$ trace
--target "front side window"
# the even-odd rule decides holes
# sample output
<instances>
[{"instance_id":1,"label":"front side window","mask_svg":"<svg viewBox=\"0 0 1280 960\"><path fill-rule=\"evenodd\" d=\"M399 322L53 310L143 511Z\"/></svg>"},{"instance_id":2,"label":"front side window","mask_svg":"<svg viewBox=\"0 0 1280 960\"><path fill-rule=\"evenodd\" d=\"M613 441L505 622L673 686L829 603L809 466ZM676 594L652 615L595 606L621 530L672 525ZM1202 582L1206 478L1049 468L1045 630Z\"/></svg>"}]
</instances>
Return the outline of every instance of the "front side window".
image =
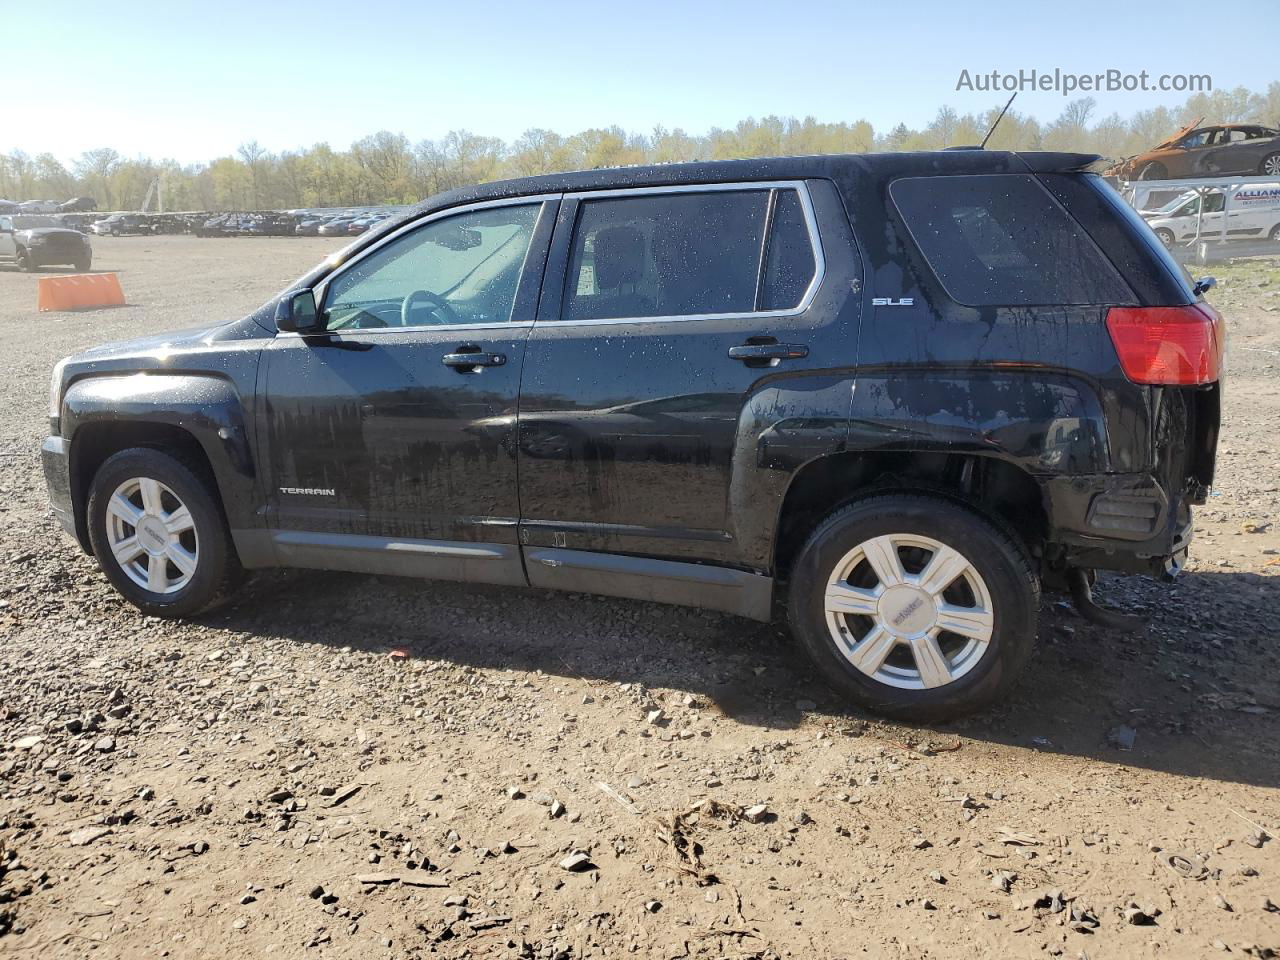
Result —
<instances>
[{"instance_id":1,"label":"front side window","mask_svg":"<svg viewBox=\"0 0 1280 960\"><path fill-rule=\"evenodd\" d=\"M662 193L582 200L574 235L561 319L570 320L706 316L792 309L799 305L814 276L816 261L810 233L796 189L750 189Z\"/></svg>"},{"instance_id":2,"label":"front side window","mask_svg":"<svg viewBox=\"0 0 1280 960\"><path fill-rule=\"evenodd\" d=\"M329 285L323 309L326 329L333 330L510 322L519 282L541 204L533 203L474 210L436 220L392 241L339 274Z\"/></svg>"}]
</instances>

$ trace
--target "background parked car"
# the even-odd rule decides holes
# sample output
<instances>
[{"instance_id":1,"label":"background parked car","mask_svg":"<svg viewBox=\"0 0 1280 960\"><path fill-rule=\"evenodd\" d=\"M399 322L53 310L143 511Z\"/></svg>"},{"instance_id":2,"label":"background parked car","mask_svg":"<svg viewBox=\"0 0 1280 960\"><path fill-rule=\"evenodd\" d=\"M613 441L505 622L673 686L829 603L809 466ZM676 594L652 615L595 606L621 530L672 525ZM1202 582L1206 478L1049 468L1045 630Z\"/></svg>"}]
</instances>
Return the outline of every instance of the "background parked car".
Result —
<instances>
[{"instance_id":1,"label":"background parked car","mask_svg":"<svg viewBox=\"0 0 1280 960\"><path fill-rule=\"evenodd\" d=\"M92 232L97 235L125 236L130 235L151 235L154 231L150 218L144 214L135 214L117 213L95 222L91 226Z\"/></svg>"},{"instance_id":2,"label":"background parked car","mask_svg":"<svg viewBox=\"0 0 1280 960\"><path fill-rule=\"evenodd\" d=\"M1225 235L1228 240L1256 240L1264 238L1280 242L1280 182L1243 186L1226 191L1213 189L1202 196L1196 191L1189 191L1158 210L1142 212L1142 216L1166 246L1189 242L1197 238L1214 239L1222 236L1225 216Z\"/></svg>"},{"instance_id":3,"label":"background parked car","mask_svg":"<svg viewBox=\"0 0 1280 960\"><path fill-rule=\"evenodd\" d=\"M1107 172L1123 179L1155 180L1238 175L1280 177L1280 130L1255 124L1236 124L1199 127L1197 121L1151 150L1117 164Z\"/></svg>"},{"instance_id":4,"label":"background parked car","mask_svg":"<svg viewBox=\"0 0 1280 960\"><path fill-rule=\"evenodd\" d=\"M58 206L59 212L72 212L95 211L97 208L97 201L92 197L83 196L73 198L66 201Z\"/></svg>"},{"instance_id":5,"label":"background parked car","mask_svg":"<svg viewBox=\"0 0 1280 960\"><path fill-rule=\"evenodd\" d=\"M323 224L327 222L327 218L315 216L304 216L299 221L294 231L297 236L317 236L320 228Z\"/></svg>"},{"instance_id":6,"label":"background parked car","mask_svg":"<svg viewBox=\"0 0 1280 960\"><path fill-rule=\"evenodd\" d=\"M350 225L356 218L354 217L340 217L329 221L321 226L318 231L318 235L323 236L346 236Z\"/></svg>"},{"instance_id":7,"label":"background parked car","mask_svg":"<svg viewBox=\"0 0 1280 960\"><path fill-rule=\"evenodd\" d=\"M67 228L54 216L17 214L0 216L0 262L13 262L23 271L35 271L46 265L72 265L81 273L91 268L92 250L88 237L81 233Z\"/></svg>"}]
</instances>

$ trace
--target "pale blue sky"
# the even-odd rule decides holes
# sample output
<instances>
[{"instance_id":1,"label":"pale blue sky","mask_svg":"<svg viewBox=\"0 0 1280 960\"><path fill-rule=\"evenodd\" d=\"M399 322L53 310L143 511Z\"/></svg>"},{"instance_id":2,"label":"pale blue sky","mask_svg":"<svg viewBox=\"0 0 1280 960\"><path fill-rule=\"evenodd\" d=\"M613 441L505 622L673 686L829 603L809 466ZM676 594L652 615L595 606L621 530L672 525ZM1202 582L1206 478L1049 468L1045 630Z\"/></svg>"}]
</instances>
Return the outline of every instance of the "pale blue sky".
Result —
<instances>
[{"instance_id":1,"label":"pale blue sky","mask_svg":"<svg viewBox=\"0 0 1280 960\"><path fill-rule=\"evenodd\" d=\"M900 121L920 127L946 102L962 113L1004 101L1005 95L955 91L959 71L1063 70L1084 73L1107 70L1210 73L1216 88L1263 88L1280 77L1274 52L1280 4L1269 0L1229 17L1229 31L1210 26L1210 4L1165 0L1157 5L997 2L743 2L564 0L449 2L213 0L162 3L0 0L7 95L0 106L0 150L51 151L64 160L95 146L112 145L126 155L206 161L254 138L274 152L326 140L337 148L380 128L404 133L415 141L459 128L510 139L530 127L568 132L613 123L642 132L658 124L699 132L753 115L813 115L825 121L868 119L879 132ZM1181 102L1185 93L1098 93L1099 115ZM1059 113L1066 98L1054 93L1022 94L1014 107L1048 121Z\"/></svg>"}]
</instances>

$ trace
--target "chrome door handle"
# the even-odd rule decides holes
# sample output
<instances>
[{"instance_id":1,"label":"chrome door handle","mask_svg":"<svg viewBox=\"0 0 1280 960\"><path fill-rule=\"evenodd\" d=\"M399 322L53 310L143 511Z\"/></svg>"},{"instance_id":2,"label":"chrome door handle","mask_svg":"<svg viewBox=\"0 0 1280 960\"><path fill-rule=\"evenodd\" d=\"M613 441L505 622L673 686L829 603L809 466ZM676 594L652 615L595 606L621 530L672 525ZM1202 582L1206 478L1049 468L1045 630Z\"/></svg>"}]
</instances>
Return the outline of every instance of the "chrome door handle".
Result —
<instances>
[{"instance_id":1,"label":"chrome door handle","mask_svg":"<svg viewBox=\"0 0 1280 960\"><path fill-rule=\"evenodd\" d=\"M495 367L504 365L506 361L506 355L495 353L485 353L474 347L469 349L465 346L458 347L458 352L445 354L442 358L443 363L461 372L472 372L484 367Z\"/></svg>"}]
</instances>

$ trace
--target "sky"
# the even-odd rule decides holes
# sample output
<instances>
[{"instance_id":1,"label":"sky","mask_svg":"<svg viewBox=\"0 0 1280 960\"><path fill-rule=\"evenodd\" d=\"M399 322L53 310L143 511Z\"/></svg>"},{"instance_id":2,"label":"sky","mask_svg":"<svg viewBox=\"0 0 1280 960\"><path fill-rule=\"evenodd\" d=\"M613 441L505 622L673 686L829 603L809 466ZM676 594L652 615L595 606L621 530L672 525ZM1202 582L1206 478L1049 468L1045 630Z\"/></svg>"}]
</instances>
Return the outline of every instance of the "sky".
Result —
<instances>
[{"instance_id":1,"label":"sky","mask_svg":"<svg viewBox=\"0 0 1280 960\"><path fill-rule=\"evenodd\" d=\"M1263 90L1280 76L1273 44L1280 22L1280 3L1270 0L1251 6L1248 30L1225 42L1202 42L1205 3L1164 0L1155 9L1125 2L1100 5L972 0L893 2L739 2L650 0L628 3L570 0L413 2L304 0L226 0L167 3L0 0L0 39L4 46L8 94L0 102L0 151L51 152L66 163L86 149L111 145L124 155L197 162L224 155L252 139L274 152L326 141L337 149L380 129L402 132L414 142L460 129L510 140L534 126L565 133L614 124L645 133L658 124L696 134L752 116L813 116L822 121L867 119L880 132L900 122L920 128L946 103L963 113L1000 105L1008 94L955 89L962 70L1101 72L1209 73L1215 87ZM1185 92L1095 92L1099 116L1182 102ZM1023 92L1013 109L1050 121L1069 99L1055 92Z\"/></svg>"}]
</instances>

